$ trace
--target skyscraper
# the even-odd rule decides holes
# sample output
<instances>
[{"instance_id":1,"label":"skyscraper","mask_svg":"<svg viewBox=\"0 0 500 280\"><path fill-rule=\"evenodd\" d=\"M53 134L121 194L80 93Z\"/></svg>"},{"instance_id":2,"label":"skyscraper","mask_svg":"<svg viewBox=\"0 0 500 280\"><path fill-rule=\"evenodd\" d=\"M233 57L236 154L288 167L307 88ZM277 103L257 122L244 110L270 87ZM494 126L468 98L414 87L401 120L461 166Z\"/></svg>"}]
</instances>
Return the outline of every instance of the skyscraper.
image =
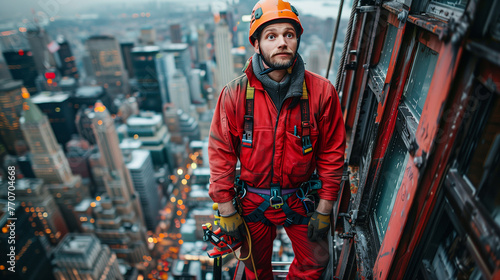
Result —
<instances>
[{"instance_id":1,"label":"skyscraper","mask_svg":"<svg viewBox=\"0 0 500 280\"><path fill-rule=\"evenodd\" d=\"M154 45L156 40L156 33L154 28L153 27L153 26L148 25L141 28L140 40L142 44L143 45L147 46L148 45Z\"/></svg>"},{"instance_id":2,"label":"skyscraper","mask_svg":"<svg viewBox=\"0 0 500 280\"><path fill-rule=\"evenodd\" d=\"M43 28L37 26L33 28L27 30L27 37L34 59L37 70L39 74L43 74L48 69L53 68L57 68L56 60L53 53L57 51L59 47L55 41L51 41L48 35Z\"/></svg>"},{"instance_id":3,"label":"skyscraper","mask_svg":"<svg viewBox=\"0 0 500 280\"><path fill-rule=\"evenodd\" d=\"M170 32L171 42L174 43L182 43L182 34L181 25L179 24L173 24L171 25L170 26Z\"/></svg>"},{"instance_id":4,"label":"skyscraper","mask_svg":"<svg viewBox=\"0 0 500 280\"><path fill-rule=\"evenodd\" d=\"M78 71L76 66L75 57L72 52L68 41L61 36L57 41L59 46L59 50L57 51L61 64L60 69L62 76L71 77L78 80L79 76Z\"/></svg>"},{"instance_id":5,"label":"skyscraper","mask_svg":"<svg viewBox=\"0 0 500 280\"><path fill-rule=\"evenodd\" d=\"M131 52L134 47L134 43L132 42L121 42L120 45L122 56L124 63L125 69L127 70L128 74L128 78L133 78L134 76L134 71L132 61L132 56Z\"/></svg>"},{"instance_id":6,"label":"skyscraper","mask_svg":"<svg viewBox=\"0 0 500 280\"><path fill-rule=\"evenodd\" d=\"M95 232L102 242L109 245L119 258L122 258L131 264L135 264L143 261L143 256L148 254L146 244L145 225L138 194L135 190L133 184L130 174L126 166L119 146L119 142L113 119L102 103L96 103L94 111L89 114L90 119L92 119L93 128L99 148L100 154L107 170L104 180L106 187L107 194L101 196L99 201L96 202L96 206L94 212L96 216L96 227Z\"/></svg>"},{"instance_id":7,"label":"skyscraper","mask_svg":"<svg viewBox=\"0 0 500 280\"><path fill-rule=\"evenodd\" d=\"M75 111L69 95L68 93L58 92L41 92L41 93L33 97L32 100L47 116L58 142L65 147L66 143L70 140L72 135L77 133L75 121Z\"/></svg>"},{"instance_id":8,"label":"skyscraper","mask_svg":"<svg viewBox=\"0 0 500 280\"><path fill-rule=\"evenodd\" d=\"M182 43L177 43L175 44L169 43L162 46L162 52L174 55L175 63L175 68L182 71L182 72L187 79L189 84L189 79L190 71L192 67L192 62L188 44ZM189 92L191 89L189 87Z\"/></svg>"},{"instance_id":9,"label":"skyscraper","mask_svg":"<svg viewBox=\"0 0 500 280\"><path fill-rule=\"evenodd\" d=\"M113 96L120 94L128 94L128 77L124 65L119 44L115 37L100 35L91 37L85 42L92 62L92 66L96 79L98 85L102 86Z\"/></svg>"},{"instance_id":10,"label":"skyscraper","mask_svg":"<svg viewBox=\"0 0 500 280\"><path fill-rule=\"evenodd\" d=\"M135 189L139 193L143 212L147 228L154 232L157 225L160 207L161 194L158 185L155 181L154 170L150 152L146 150L139 150L130 150L131 156L130 160L126 165L131 174L132 179Z\"/></svg>"},{"instance_id":11,"label":"skyscraper","mask_svg":"<svg viewBox=\"0 0 500 280\"><path fill-rule=\"evenodd\" d=\"M0 262L3 268L0 271L0 279L25 280L39 280L37 279L51 280L55 279L53 275L49 257L51 247L46 235L45 231L41 232L37 227L41 225L42 221L35 212L31 212L31 206L29 212L25 212L25 208L16 203L15 214L16 220L7 220L10 216L7 204L7 200L0 201L0 250L3 254L0 254ZM10 258L8 255L11 251L12 244L9 244L10 231L7 225L14 221L16 235L15 252L15 272L8 270ZM41 218L45 219L42 214Z\"/></svg>"},{"instance_id":12,"label":"skyscraper","mask_svg":"<svg viewBox=\"0 0 500 280\"><path fill-rule=\"evenodd\" d=\"M153 164L156 168L163 167L166 163L171 170L174 163L171 152L169 148L170 140L171 136L166 125L164 124L162 115L151 112L144 112L137 116L133 116L127 119L127 129L128 137L130 137L141 143L140 149L148 150L151 154Z\"/></svg>"},{"instance_id":13,"label":"skyscraper","mask_svg":"<svg viewBox=\"0 0 500 280\"><path fill-rule=\"evenodd\" d=\"M0 55L0 80L5 79L12 79L12 77L9 71L7 63L6 64L4 57L3 59L3 55L4 54ZM0 49L1 51L1 46Z\"/></svg>"},{"instance_id":14,"label":"skyscraper","mask_svg":"<svg viewBox=\"0 0 500 280\"><path fill-rule=\"evenodd\" d=\"M145 47L136 47L132 49L132 59L140 95L140 108L143 110L150 110L158 112L162 112L163 106L167 101L167 96L166 87L159 84L166 79L159 79L159 75L164 75L167 73L162 73L159 68L159 60L163 55L159 53L160 48L156 46L147 46Z\"/></svg>"},{"instance_id":15,"label":"skyscraper","mask_svg":"<svg viewBox=\"0 0 500 280\"><path fill-rule=\"evenodd\" d=\"M31 94L35 94L37 91L35 82L38 76L38 73L33 56L31 51L24 49L14 50L4 51L3 55L10 71L12 78L16 80L22 80L25 87Z\"/></svg>"},{"instance_id":16,"label":"skyscraper","mask_svg":"<svg viewBox=\"0 0 500 280\"><path fill-rule=\"evenodd\" d=\"M186 112L191 112L191 100L188 82L188 80L182 71L177 70L174 74L168 84L169 86L169 92L170 102L173 106Z\"/></svg>"},{"instance_id":17,"label":"skyscraper","mask_svg":"<svg viewBox=\"0 0 500 280\"><path fill-rule=\"evenodd\" d=\"M222 18L216 25L214 37L215 56L217 65L217 83L215 100L217 100L220 93L223 87L232 80L236 77L233 70L234 64L233 58L231 54L232 45L231 40L231 34L228 26L225 20Z\"/></svg>"},{"instance_id":18,"label":"skyscraper","mask_svg":"<svg viewBox=\"0 0 500 280\"><path fill-rule=\"evenodd\" d=\"M21 128L32 153L33 170L37 178L43 179L45 184L55 199L66 221L67 226L71 230L77 230L78 226L71 209L88 194L88 190L81 183L81 176L73 176L66 157L61 147L57 142L50 124L46 115L43 115L38 106L31 101L28 94L24 95L23 114L20 120Z\"/></svg>"},{"instance_id":19,"label":"skyscraper","mask_svg":"<svg viewBox=\"0 0 500 280\"><path fill-rule=\"evenodd\" d=\"M49 192L43 185L43 180L39 179L18 179L16 182L16 201L22 206L26 213L30 213L32 215L35 226L33 228L40 236L45 235L50 242L55 245L69 232L64 219L52 196Z\"/></svg>"},{"instance_id":20,"label":"skyscraper","mask_svg":"<svg viewBox=\"0 0 500 280\"><path fill-rule=\"evenodd\" d=\"M18 149L21 146L26 146L20 126L19 120L21 116L23 103L22 95L30 95L23 86L21 81L5 80L0 80L0 139L9 153L9 154L15 155L24 152Z\"/></svg>"},{"instance_id":21,"label":"skyscraper","mask_svg":"<svg viewBox=\"0 0 500 280\"><path fill-rule=\"evenodd\" d=\"M207 45L207 37L206 30L202 27L197 30L198 35L197 38L197 56L198 62L209 60L208 50Z\"/></svg>"},{"instance_id":22,"label":"skyscraper","mask_svg":"<svg viewBox=\"0 0 500 280\"><path fill-rule=\"evenodd\" d=\"M117 256L110 250L108 246L101 244L100 240L93 234L82 234L72 233L67 235L61 243L57 247L54 252L54 258L52 262L55 267L54 272L57 279L77 279L100 280L122 280L123 278L118 267Z\"/></svg>"}]
</instances>

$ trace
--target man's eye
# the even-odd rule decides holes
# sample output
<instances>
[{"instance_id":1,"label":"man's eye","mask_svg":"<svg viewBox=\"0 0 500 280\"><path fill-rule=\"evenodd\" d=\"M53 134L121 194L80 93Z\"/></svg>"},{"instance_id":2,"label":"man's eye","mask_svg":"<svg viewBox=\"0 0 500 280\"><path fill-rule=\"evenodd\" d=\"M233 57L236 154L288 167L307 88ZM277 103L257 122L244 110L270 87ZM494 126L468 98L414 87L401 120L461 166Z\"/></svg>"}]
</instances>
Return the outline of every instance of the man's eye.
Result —
<instances>
[{"instance_id":1,"label":"man's eye","mask_svg":"<svg viewBox=\"0 0 500 280\"><path fill-rule=\"evenodd\" d=\"M268 35L267 38L271 40L276 38L275 37L274 35L273 35Z\"/></svg>"},{"instance_id":2,"label":"man's eye","mask_svg":"<svg viewBox=\"0 0 500 280\"><path fill-rule=\"evenodd\" d=\"M292 38L295 36L293 34L289 33L285 36L288 38Z\"/></svg>"}]
</instances>

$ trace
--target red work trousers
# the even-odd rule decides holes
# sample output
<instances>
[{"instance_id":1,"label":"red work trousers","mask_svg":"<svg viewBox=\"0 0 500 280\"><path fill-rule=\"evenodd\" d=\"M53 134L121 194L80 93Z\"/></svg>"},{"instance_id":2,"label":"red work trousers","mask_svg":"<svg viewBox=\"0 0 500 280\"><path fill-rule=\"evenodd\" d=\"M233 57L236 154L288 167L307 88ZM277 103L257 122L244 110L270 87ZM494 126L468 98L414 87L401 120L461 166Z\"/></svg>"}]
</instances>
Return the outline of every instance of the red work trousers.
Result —
<instances>
[{"instance_id":1,"label":"red work trousers","mask_svg":"<svg viewBox=\"0 0 500 280\"><path fill-rule=\"evenodd\" d=\"M329 252L328 243L326 238L319 242L310 242L307 236L307 225L292 225L284 228L291 242L295 257L291 265L286 279L301 279L316 280L320 278L328 263L329 257ZM276 230L276 225L283 225L286 218L286 216L282 209L275 209L270 207L265 211L264 216L273 224L268 226L260 222L255 222L247 223L251 236L251 251L259 280L273 280L271 261L273 249L273 241L277 235ZM244 216L249 214L258 207L265 200L257 194L249 193L241 200ZM296 195L292 195L287 201L290 208L297 213L305 216L305 210L301 202ZM256 279L253 270L251 258L244 262L246 279ZM244 242L241 251L241 257L247 257L249 248L248 243Z\"/></svg>"}]
</instances>

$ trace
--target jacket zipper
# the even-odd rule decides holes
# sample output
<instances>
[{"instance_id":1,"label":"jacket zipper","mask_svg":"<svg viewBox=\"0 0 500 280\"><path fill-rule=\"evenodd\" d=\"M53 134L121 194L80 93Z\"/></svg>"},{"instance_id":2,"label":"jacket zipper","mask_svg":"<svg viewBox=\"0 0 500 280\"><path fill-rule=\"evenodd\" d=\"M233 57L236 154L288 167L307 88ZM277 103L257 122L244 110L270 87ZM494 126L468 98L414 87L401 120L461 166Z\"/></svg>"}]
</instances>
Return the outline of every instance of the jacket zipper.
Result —
<instances>
[{"instance_id":1,"label":"jacket zipper","mask_svg":"<svg viewBox=\"0 0 500 280\"><path fill-rule=\"evenodd\" d=\"M274 171L274 161L276 142L276 138L277 128L279 123L280 113L285 99L281 102L276 121L273 139L273 151L272 156L271 175L271 184L273 183ZM278 87L277 95L279 98L279 89ZM269 97L270 99L270 96ZM274 102L273 103L274 105Z\"/></svg>"}]
</instances>

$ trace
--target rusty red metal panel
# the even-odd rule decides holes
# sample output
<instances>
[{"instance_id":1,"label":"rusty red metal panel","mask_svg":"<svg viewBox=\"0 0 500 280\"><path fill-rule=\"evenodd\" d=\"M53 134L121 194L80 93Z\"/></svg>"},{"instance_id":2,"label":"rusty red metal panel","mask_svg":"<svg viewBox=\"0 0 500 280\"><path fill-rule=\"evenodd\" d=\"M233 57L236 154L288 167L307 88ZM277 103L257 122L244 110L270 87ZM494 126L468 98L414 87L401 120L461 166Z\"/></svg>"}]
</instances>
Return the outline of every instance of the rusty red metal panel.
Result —
<instances>
[{"instance_id":1,"label":"rusty red metal panel","mask_svg":"<svg viewBox=\"0 0 500 280\"><path fill-rule=\"evenodd\" d=\"M447 35L447 23L441 20L424 15L409 15L407 21L408 21L418 26L435 34L439 36L440 40L441 39Z\"/></svg>"},{"instance_id":2,"label":"rusty red metal panel","mask_svg":"<svg viewBox=\"0 0 500 280\"><path fill-rule=\"evenodd\" d=\"M391 81L394 71L395 65L403 37L406 28L406 24L404 24L398 21L399 25L394 25L399 27L398 28L398 32L394 45L394 50L397 50L392 53L391 59L386 77L386 79L385 83L389 83Z\"/></svg>"},{"instance_id":3,"label":"rusty red metal panel","mask_svg":"<svg viewBox=\"0 0 500 280\"><path fill-rule=\"evenodd\" d=\"M407 247L408 243L400 243L403 237L404 229L408 220L408 215L415 199L417 187L420 179L420 173L418 163L428 160L429 151L433 150L433 142L436 138L439 128L439 121L455 75L462 52L462 48L457 49L451 44L443 44L440 50L440 54L434 72L434 76L430 86L417 131L416 137L419 147L414 156L410 156L407 165L402 183L399 189L387 230L386 234L382 243L374 268L374 279L388 279L392 271L393 265L397 251ZM443 172L435 174L434 180L439 181L443 175ZM425 224L419 224L420 228ZM407 267L399 267L404 270ZM421 168L426 168L424 164Z\"/></svg>"},{"instance_id":4,"label":"rusty red metal panel","mask_svg":"<svg viewBox=\"0 0 500 280\"><path fill-rule=\"evenodd\" d=\"M437 35L427 32L421 32L419 36L419 42L425 45L434 51L439 52L439 48L441 47L441 42L437 36Z\"/></svg>"},{"instance_id":5,"label":"rusty red metal panel","mask_svg":"<svg viewBox=\"0 0 500 280\"><path fill-rule=\"evenodd\" d=\"M403 277L405 272L404 268L406 268L410 262L411 254L419 244L436 202L436 195L438 188L446 170L446 165L449 159L453 146L449 143L454 143L459 128L466 111L462 109L467 107L468 98L465 96L472 94L472 90L470 80L474 77L475 62L469 62L469 65L463 65L460 75L455 81L456 83L453 88L455 95L451 106L442 114L441 125L443 128L434 142L438 143L432 157L433 158L426 172L431 173L421 179L420 188L415 203L417 216L412 226L407 224L407 228L411 228L411 239L408 243L408 247L405 250L401 245L396 256L397 261L394 266L393 270L398 279ZM497 67L496 73L500 73ZM440 173L441 176L434 176ZM489 72L490 75L495 72Z\"/></svg>"}]
</instances>

